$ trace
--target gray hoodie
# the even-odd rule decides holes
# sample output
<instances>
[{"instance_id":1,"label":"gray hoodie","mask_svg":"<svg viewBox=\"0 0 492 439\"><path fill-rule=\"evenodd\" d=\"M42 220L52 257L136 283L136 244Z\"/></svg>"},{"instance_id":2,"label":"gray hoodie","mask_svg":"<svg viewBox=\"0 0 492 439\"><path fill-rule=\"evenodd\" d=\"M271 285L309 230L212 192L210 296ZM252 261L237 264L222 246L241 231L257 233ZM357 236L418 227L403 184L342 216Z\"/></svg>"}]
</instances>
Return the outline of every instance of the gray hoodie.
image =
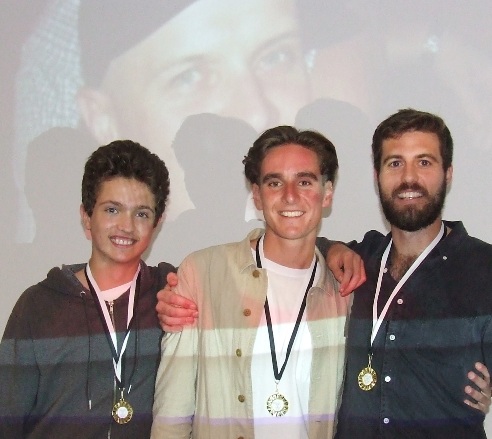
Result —
<instances>
[{"instance_id":1,"label":"gray hoodie","mask_svg":"<svg viewBox=\"0 0 492 439\"><path fill-rule=\"evenodd\" d=\"M9 319L0 347L0 438L71 438L144 438L150 436L155 377L160 357L160 339L162 334L155 310L157 291L164 286L167 273L176 269L168 263L162 263L157 267L148 267L142 261L140 285L133 326L126 349L124 375L127 383L131 385L130 394L125 393L125 398L135 410L130 423L120 425L113 421L111 413L114 402L119 400L120 392L114 383L114 372L110 347L92 296L75 277L75 272L84 268L85 264L66 266L51 269L45 280L27 289L18 300ZM128 291L114 302L114 314L118 328L118 318L127 319Z\"/></svg>"}]
</instances>

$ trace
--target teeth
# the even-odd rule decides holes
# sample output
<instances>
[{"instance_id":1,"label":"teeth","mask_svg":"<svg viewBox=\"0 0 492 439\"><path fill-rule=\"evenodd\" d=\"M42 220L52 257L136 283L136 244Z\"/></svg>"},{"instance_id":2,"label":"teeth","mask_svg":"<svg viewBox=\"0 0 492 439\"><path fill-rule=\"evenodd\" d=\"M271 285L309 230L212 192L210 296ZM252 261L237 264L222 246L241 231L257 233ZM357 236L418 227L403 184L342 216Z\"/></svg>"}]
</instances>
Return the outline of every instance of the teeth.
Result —
<instances>
[{"instance_id":1,"label":"teeth","mask_svg":"<svg viewBox=\"0 0 492 439\"><path fill-rule=\"evenodd\" d=\"M279 213L281 214L280 215L287 217L298 217L304 214L303 213L302 211L283 211Z\"/></svg>"},{"instance_id":2,"label":"teeth","mask_svg":"<svg viewBox=\"0 0 492 439\"><path fill-rule=\"evenodd\" d=\"M403 199L411 199L420 197L423 195L419 192L413 192L408 191L410 192L405 192L398 194L398 198Z\"/></svg>"},{"instance_id":3,"label":"teeth","mask_svg":"<svg viewBox=\"0 0 492 439\"><path fill-rule=\"evenodd\" d=\"M115 244L120 245L131 245L133 244L133 240L129 239L117 238L113 238L112 240Z\"/></svg>"}]
</instances>

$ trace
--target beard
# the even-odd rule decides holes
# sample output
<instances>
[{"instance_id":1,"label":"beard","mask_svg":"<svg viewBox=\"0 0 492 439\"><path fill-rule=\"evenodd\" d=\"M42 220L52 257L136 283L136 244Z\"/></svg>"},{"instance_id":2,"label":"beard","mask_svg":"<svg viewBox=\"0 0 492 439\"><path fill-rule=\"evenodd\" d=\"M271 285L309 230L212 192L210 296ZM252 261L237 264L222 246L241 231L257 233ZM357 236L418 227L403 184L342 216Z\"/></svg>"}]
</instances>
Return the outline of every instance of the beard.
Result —
<instances>
[{"instance_id":1,"label":"beard","mask_svg":"<svg viewBox=\"0 0 492 439\"><path fill-rule=\"evenodd\" d=\"M385 195L381 188L379 181L378 182L379 193L382 210L388 222L393 226L405 231L412 232L422 229L434 223L441 215L444 205L446 194L447 184L444 178L442 183L436 194L431 196L424 188L416 184L411 185L404 183L394 190L390 196ZM414 206L398 209L393 201L397 196L398 193L405 190L418 191L429 200L421 209Z\"/></svg>"}]
</instances>

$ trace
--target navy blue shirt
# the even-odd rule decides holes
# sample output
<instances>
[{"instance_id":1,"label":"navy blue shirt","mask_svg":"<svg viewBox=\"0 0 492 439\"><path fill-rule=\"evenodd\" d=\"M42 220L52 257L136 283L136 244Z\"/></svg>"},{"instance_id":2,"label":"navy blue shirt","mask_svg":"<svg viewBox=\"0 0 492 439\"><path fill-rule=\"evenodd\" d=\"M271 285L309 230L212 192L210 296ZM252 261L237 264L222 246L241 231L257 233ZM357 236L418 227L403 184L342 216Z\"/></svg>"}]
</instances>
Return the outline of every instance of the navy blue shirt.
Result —
<instances>
[{"instance_id":1,"label":"navy blue shirt","mask_svg":"<svg viewBox=\"0 0 492 439\"><path fill-rule=\"evenodd\" d=\"M336 439L405 438L447 438L485 438L482 413L464 404L464 388L468 383L467 372L472 370L477 360L492 368L492 246L468 235L462 224L445 222L452 230L432 251L397 293L379 330L372 348L373 355L372 364L378 378L376 386L370 391L360 390L358 383L358 374L368 363L372 325L372 307L382 255L391 238L374 231L368 232L361 243L352 246L364 259L368 280L354 294L347 341L347 365ZM388 271L383 277L379 307L379 311L397 284Z\"/></svg>"}]
</instances>

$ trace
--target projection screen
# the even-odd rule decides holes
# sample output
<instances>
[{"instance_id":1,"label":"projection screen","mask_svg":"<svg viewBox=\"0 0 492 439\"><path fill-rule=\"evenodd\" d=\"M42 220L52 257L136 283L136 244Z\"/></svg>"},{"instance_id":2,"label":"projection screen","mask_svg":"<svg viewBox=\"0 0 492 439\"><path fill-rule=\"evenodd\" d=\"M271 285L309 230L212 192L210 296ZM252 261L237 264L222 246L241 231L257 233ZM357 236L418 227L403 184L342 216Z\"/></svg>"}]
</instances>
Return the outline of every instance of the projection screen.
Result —
<instances>
[{"instance_id":1,"label":"projection screen","mask_svg":"<svg viewBox=\"0 0 492 439\"><path fill-rule=\"evenodd\" d=\"M135 140L162 156L170 170L171 194L165 221L147 256L148 263L167 261L177 265L186 254L201 247L241 239L249 229L263 225L252 205L242 171L241 159L259 132L275 125L288 124L321 131L336 144L340 166L333 207L326 213L320 235L339 240L361 239L368 229L388 230L381 213L374 184L370 148L372 133L379 122L398 109L411 107L440 114L450 127L455 143L454 176L445 207L444 218L463 221L469 233L491 243L492 232L487 219L492 213L491 179L492 149L492 6L488 0L376 0L372 1L258 0L138 1L120 0L2 0L0 9L2 51L0 92L2 167L2 301L0 327L2 331L17 297L30 285L41 280L52 266L88 261L91 249L79 222L80 186L84 161L96 147L122 137Z\"/></svg>"}]
</instances>

